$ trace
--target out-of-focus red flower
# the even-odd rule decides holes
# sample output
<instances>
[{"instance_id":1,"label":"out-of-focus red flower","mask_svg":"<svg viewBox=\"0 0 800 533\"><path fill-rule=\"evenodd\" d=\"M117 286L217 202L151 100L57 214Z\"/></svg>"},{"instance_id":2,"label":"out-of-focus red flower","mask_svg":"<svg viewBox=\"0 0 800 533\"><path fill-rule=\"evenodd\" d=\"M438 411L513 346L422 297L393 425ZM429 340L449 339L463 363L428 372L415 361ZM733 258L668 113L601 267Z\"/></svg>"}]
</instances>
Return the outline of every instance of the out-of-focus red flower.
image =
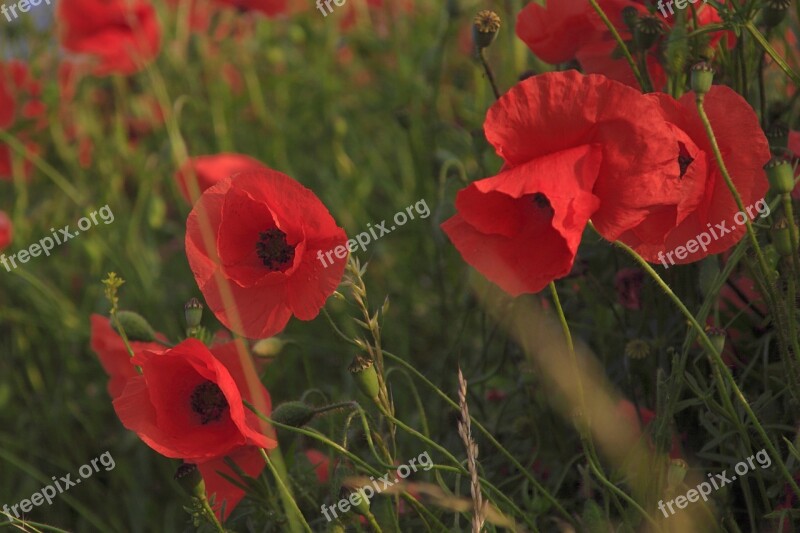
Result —
<instances>
[{"instance_id":1,"label":"out-of-focus red flower","mask_svg":"<svg viewBox=\"0 0 800 533\"><path fill-rule=\"evenodd\" d=\"M611 79L635 88L639 88L639 84L625 57L616 57L615 50L618 44L612 39L609 38L586 44L577 52L576 57L585 73L601 74ZM666 72L657 58L648 53L646 57L648 73L654 88L659 89L665 87L667 80Z\"/></svg>"},{"instance_id":2,"label":"out-of-focus red flower","mask_svg":"<svg viewBox=\"0 0 800 533\"><path fill-rule=\"evenodd\" d=\"M680 264L696 261L708 255L723 252L739 241L745 235L745 226L737 224L734 219L739 210L721 174L695 105L695 93L688 93L678 100L661 93L646 96L659 104L660 113L675 133L680 154L672 160L672 165L679 172L673 174L669 187L679 192L678 202L673 195L663 194L663 201L649 206L650 217L639 223L632 223L627 230L608 237L599 223L598 230L611 240L618 238L629 245L650 262L667 261L660 254L671 254L669 261ZM726 86L713 86L705 98L705 108L732 179L740 194L745 207L751 207L753 218L759 214L752 206L766 195L768 184L763 168L770 158L769 146L755 113L743 98ZM709 234L710 241L705 248L687 251L686 244L703 233ZM662 181L647 184L660 192L668 188ZM611 187L608 196L596 192L601 199L612 198L616 191ZM682 246L681 257L673 251Z\"/></svg>"},{"instance_id":3,"label":"out-of-focus red flower","mask_svg":"<svg viewBox=\"0 0 800 533\"><path fill-rule=\"evenodd\" d=\"M305 451L306 457L314 468L315 474L320 484L325 484L329 481L330 475L330 461L327 455L315 449L310 449Z\"/></svg>"},{"instance_id":4,"label":"out-of-focus red flower","mask_svg":"<svg viewBox=\"0 0 800 533\"><path fill-rule=\"evenodd\" d=\"M0 251L6 248L13 240L13 226L10 218L5 211L0 210Z\"/></svg>"},{"instance_id":5,"label":"out-of-focus red flower","mask_svg":"<svg viewBox=\"0 0 800 533\"><path fill-rule=\"evenodd\" d=\"M92 314L90 318L91 324L91 348L96 353L101 364L109 377L107 388L112 399L116 399L123 391L128 380L138 375L121 337L112 327L109 319L97 314ZM130 345L135 354L148 350L156 352L166 349L158 343L152 342L131 341Z\"/></svg>"},{"instance_id":6,"label":"out-of-focus red flower","mask_svg":"<svg viewBox=\"0 0 800 533\"><path fill-rule=\"evenodd\" d=\"M493 402L497 402L502 401L509 395L503 390L495 388L491 389L487 390L485 396L487 401Z\"/></svg>"},{"instance_id":7,"label":"out-of-focus red flower","mask_svg":"<svg viewBox=\"0 0 800 533\"><path fill-rule=\"evenodd\" d=\"M516 27L516 34L529 48L535 55L545 62L553 64L567 62L574 58L583 46L604 40L608 30L589 2L582 0L547 0L545 7L534 2L525 6L517 16ZM621 16L622 10L626 7L633 7L643 13L647 12L646 8L631 0L599 0L598 3L617 29L623 31L626 29Z\"/></svg>"},{"instance_id":8,"label":"out-of-focus red flower","mask_svg":"<svg viewBox=\"0 0 800 533\"><path fill-rule=\"evenodd\" d=\"M113 403L118 416L125 427L134 432L150 447L164 456L199 464L239 451L244 446L255 446L272 449L276 444L275 438L265 435L263 423L243 405L243 398L253 403L255 395L261 395L261 401L267 405L265 415L269 416L270 399L266 390L256 378L257 390L250 391L250 384L240 362L236 342L208 349L201 341L189 338L173 348L160 351L146 350L135 354L131 363L141 367L142 373L128 379L123 392Z\"/></svg>"},{"instance_id":9,"label":"out-of-focus red flower","mask_svg":"<svg viewBox=\"0 0 800 533\"><path fill-rule=\"evenodd\" d=\"M306 321L315 318L326 300L335 290L343 274L346 256L337 257L330 252L345 245L346 236L314 193L286 175L273 170L246 171L224 179L205 191L193 208L187 221L186 251L191 269L210 309L226 327L249 338L267 338L281 331L292 316Z\"/></svg>"},{"instance_id":10,"label":"out-of-focus red flower","mask_svg":"<svg viewBox=\"0 0 800 533\"><path fill-rule=\"evenodd\" d=\"M270 169L259 161L247 155L234 153L221 153L219 154L193 157L186 161L180 169L175 174L176 181L183 196L190 204L194 204L197 199L204 191L219 182L238 173L254 170L268 171ZM197 181L197 194L191 195L191 188L192 171Z\"/></svg>"},{"instance_id":11,"label":"out-of-focus red flower","mask_svg":"<svg viewBox=\"0 0 800 533\"><path fill-rule=\"evenodd\" d=\"M212 0L167 0L167 5L171 7L176 12L180 13L180 10L186 8L187 21L189 29L196 32L205 32L209 29L212 13Z\"/></svg>"},{"instance_id":12,"label":"out-of-focus red flower","mask_svg":"<svg viewBox=\"0 0 800 533\"><path fill-rule=\"evenodd\" d=\"M145 0L70 0L58 3L58 17L63 26L61 42L65 49L75 53L88 54L96 60L93 73L99 76L114 74L129 75L139 71L145 64L157 57L161 44L161 31L154 7Z\"/></svg>"},{"instance_id":13,"label":"out-of-focus red flower","mask_svg":"<svg viewBox=\"0 0 800 533\"><path fill-rule=\"evenodd\" d=\"M259 12L270 17L276 16L286 12L288 5L288 0L215 0L218 4L233 7L242 11L254 11Z\"/></svg>"},{"instance_id":14,"label":"out-of-focus red flower","mask_svg":"<svg viewBox=\"0 0 800 533\"><path fill-rule=\"evenodd\" d=\"M627 309L636 310L641 309L641 291L644 280L644 273L641 269L635 268L623 268L615 274L614 284L618 300L621 305Z\"/></svg>"},{"instance_id":15,"label":"out-of-focus red flower","mask_svg":"<svg viewBox=\"0 0 800 533\"><path fill-rule=\"evenodd\" d=\"M617 412L622 420L640 432L656 419L656 414L652 411L644 407L640 407L637 414L637 408L633 403L626 399L621 399L617 405ZM681 447L681 437L673 434L669 456L672 459L682 458ZM648 438L649 446L654 446L653 440Z\"/></svg>"},{"instance_id":16,"label":"out-of-focus red flower","mask_svg":"<svg viewBox=\"0 0 800 533\"><path fill-rule=\"evenodd\" d=\"M495 177L478 181L459 193L455 204L459 213L441 225L466 261L511 295L539 291L553 280L569 274L587 220L591 217L606 228L626 223L626 218L639 217L639 213L629 214L630 205L644 212L649 204L659 204L667 187L653 188L653 181L665 182L671 160L676 160L678 153L673 134L658 115L658 107L636 90L598 75L584 76L572 70L534 76L516 85L489 110L484 127L487 139L505 161L504 171ZM607 207L601 204L595 190L614 194Z\"/></svg>"},{"instance_id":17,"label":"out-of-focus red flower","mask_svg":"<svg viewBox=\"0 0 800 533\"><path fill-rule=\"evenodd\" d=\"M46 108L40 99L42 90L41 83L32 76L27 65L20 61L11 61L6 63L0 62L0 128L14 131L18 139L25 145L28 154L36 154L40 153L40 147L32 139L35 133L47 127ZM11 148L4 143L0 142L0 179L9 179L13 177L12 155ZM28 178L32 172L33 166L29 159L24 158L22 169L24 178Z\"/></svg>"}]
</instances>

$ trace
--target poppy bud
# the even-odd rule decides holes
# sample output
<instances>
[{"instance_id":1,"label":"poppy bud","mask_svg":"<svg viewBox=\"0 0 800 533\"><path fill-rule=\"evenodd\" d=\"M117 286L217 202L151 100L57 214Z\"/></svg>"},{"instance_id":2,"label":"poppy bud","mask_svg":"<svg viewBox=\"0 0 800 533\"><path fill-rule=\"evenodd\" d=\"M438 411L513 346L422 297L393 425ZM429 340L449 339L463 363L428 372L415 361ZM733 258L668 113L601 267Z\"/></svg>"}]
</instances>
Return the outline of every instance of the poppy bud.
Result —
<instances>
[{"instance_id":1,"label":"poppy bud","mask_svg":"<svg viewBox=\"0 0 800 533\"><path fill-rule=\"evenodd\" d=\"M473 23L473 38L476 48L479 50L489 47L495 39L501 25L501 19L495 12L488 10L482 10L475 17Z\"/></svg>"},{"instance_id":2,"label":"poppy bud","mask_svg":"<svg viewBox=\"0 0 800 533\"><path fill-rule=\"evenodd\" d=\"M195 497L202 500L206 498L205 484L202 476L196 464L186 463L182 463L177 469L174 476L175 479L189 496Z\"/></svg>"},{"instance_id":3,"label":"poppy bud","mask_svg":"<svg viewBox=\"0 0 800 533\"><path fill-rule=\"evenodd\" d=\"M146 319L137 313L130 311L119 311L116 315L118 323L122 328L130 341L134 341L151 342L155 340L155 332ZM115 331L120 334L116 321L112 321Z\"/></svg>"},{"instance_id":4,"label":"poppy bud","mask_svg":"<svg viewBox=\"0 0 800 533\"><path fill-rule=\"evenodd\" d=\"M791 0L766 0L762 9L762 19L765 25L769 28L775 27L783 21L790 5L791 5Z\"/></svg>"},{"instance_id":5,"label":"poppy bud","mask_svg":"<svg viewBox=\"0 0 800 533\"><path fill-rule=\"evenodd\" d=\"M637 21L635 30L636 41L641 50L646 50L652 47L655 43L657 39L663 32L663 25L657 16L644 16Z\"/></svg>"},{"instance_id":6,"label":"poppy bud","mask_svg":"<svg viewBox=\"0 0 800 533\"><path fill-rule=\"evenodd\" d=\"M298 401L290 401L279 405L272 413L271 417L274 421L288 426L297 427L301 427L307 424L312 420L316 413L314 409L302 402Z\"/></svg>"},{"instance_id":7,"label":"poppy bud","mask_svg":"<svg viewBox=\"0 0 800 533\"><path fill-rule=\"evenodd\" d=\"M718 353L722 353L725 346L725 342L726 334L724 329L711 326L706 326L704 329L705 332L712 344Z\"/></svg>"},{"instance_id":8,"label":"poppy bud","mask_svg":"<svg viewBox=\"0 0 800 533\"><path fill-rule=\"evenodd\" d=\"M353 376L360 390L370 399L377 400L379 393L379 383L377 373L374 367L373 361L364 357L357 355L352 362L348 369Z\"/></svg>"},{"instance_id":9,"label":"poppy bud","mask_svg":"<svg viewBox=\"0 0 800 533\"><path fill-rule=\"evenodd\" d=\"M689 469L688 464L683 459L677 458L679 459L672 459L668 468L667 481L667 486L669 491L673 491L678 488L682 484Z\"/></svg>"},{"instance_id":10,"label":"poppy bud","mask_svg":"<svg viewBox=\"0 0 800 533\"><path fill-rule=\"evenodd\" d=\"M710 64L704 61L697 63L691 68L691 82L692 90L699 96L705 95L710 89L713 81L714 71Z\"/></svg>"},{"instance_id":11,"label":"poppy bud","mask_svg":"<svg viewBox=\"0 0 800 533\"><path fill-rule=\"evenodd\" d=\"M184 306L186 325L190 328L194 328L199 326L202 318L203 306L197 298L191 298Z\"/></svg>"},{"instance_id":12,"label":"poppy bud","mask_svg":"<svg viewBox=\"0 0 800 533\"><path fill-rule=\"evenodd\" d=\"M349 500L355 512L360 515L365 517L368 515L370 508L370 500L367 498L363 489L352 490L343 486L340 490L339 494L341 499ZM354 504L354 499L359 503Z\"/></svg>"},{"instance_id":13,"label":"poppy bud","mask_svg":"<svg viewBox=\"0 0 800 533\"><path fill-rule=\"evenodd\" d=\"M776 250L781 257L791 257L793 252L791 239L790 228L789 224L786 218L782 216L772 227L772 232L771 237Z\"/></svg>"},{"instance_id":14,"label":"poppy bud","mask_svg":"<svg viewBox=\"0 0 800 533\"><path fill-rule=\"evenodd\" d=\"M773 158L765 167L770 186L774 191L780 194L786 194L791 193L794 188L794 181L792 168L787 160L778 158Z\"/></svg>"}]
</instances>

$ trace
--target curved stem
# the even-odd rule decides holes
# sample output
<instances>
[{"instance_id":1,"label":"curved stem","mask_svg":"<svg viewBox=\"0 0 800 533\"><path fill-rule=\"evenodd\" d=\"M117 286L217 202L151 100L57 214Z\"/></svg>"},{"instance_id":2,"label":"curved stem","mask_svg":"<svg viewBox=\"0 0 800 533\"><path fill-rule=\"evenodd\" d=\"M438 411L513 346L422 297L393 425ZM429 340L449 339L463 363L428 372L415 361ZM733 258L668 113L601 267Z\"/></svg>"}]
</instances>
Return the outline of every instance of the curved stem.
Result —
<instances>
[{"instance_id":1,"label":"curved stem","mask_svg":"<svg viewBox=\"0 0 800 533\"><path fill-rule=\"evenodd\" d=\"M286 506L291 508L292 512L299 518L300 523L308 533L313 533L290 491L284 482L282 477L264 449L259 447L259 451L270 470L275 478L283 499ZM289 520L290 525L297 524L293 520Z\"/></svg>"},{"instance_id":2,"label":"curved stem","mask_svg":"<svg viewBox=\"0 0 800 533\"><path fill-rule=\"evenodd\" d=\"M208 520L212 523L216 530L221 533L225 533L225 530L217 518L207 498L203 497L200 501L207 516Z\"/></svg>"}]
</instances>

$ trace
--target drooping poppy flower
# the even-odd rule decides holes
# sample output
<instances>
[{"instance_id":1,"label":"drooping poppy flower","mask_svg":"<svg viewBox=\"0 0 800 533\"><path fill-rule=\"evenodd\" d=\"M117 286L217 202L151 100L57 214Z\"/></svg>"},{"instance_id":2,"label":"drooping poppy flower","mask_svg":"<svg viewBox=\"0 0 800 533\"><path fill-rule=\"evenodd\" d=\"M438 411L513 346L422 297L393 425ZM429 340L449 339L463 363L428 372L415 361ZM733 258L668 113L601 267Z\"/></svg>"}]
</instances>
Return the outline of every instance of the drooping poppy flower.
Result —
<instances>
[{"instance_id":1,"label":"drooping poppy flower","mask_svg":"<svg viewBox=\"0 0 800 533\"><path fill-rule=\"evenodd\" d=\"M181 168L176 172L175 177L182 195L190 204L194 203L202 192L222 180L235 174L250 170L269 170L266 166L257 160L246 155L234 153L222 153L211 155L194 157L187 160ZM191 193L191 181L192 171L197 181L197 193L194 197Z\"/></svg>"},{"instance_id":2,"label":"drooping poppy flower","mask_svg":"<svg viewBox=\"0 0 800 533\"><path fill-rule=\"evenodd\" d=\"M116 399L123 391L128 380L138 375L134 365L122 339L112 327L109 318L93 313L90 318L91 324L91 348L96 353L101 364L110 378L107 387L108 392L112 399ZM161 344L150 342L130 341L131 348L135 354L148 350L157 352L165 349Z\"/></svg>"},{"instance_id":3,"label":"drooping poppy flower","mask_svg":"<svg viewBox=\"0 0 800 533\"><path fill-rule=\"evenodd\" d=\"M626 207L660 202L667 187L648 191L655 179L662 183L670 162L676 160L678 153L674 137L658 114L657 105L632 88L596 75L583 76L573 70L534 76L516 85L489 110L484 127L487 139L507 164L499 176L478 181L459 193L456 202L458 214L441 225L465 260L511 295L539 291L551 281L569 274L587 219L605 210L604 221L612 224L640 214L627 214ZM601 205L594 191L599 187L608 189L608 182L617 186L617 210Z\"/></svg>"},{"instance_id":4,"label":"drooping poppy flower","mask_svg":"<svg viewBox=\"0 0 800 533\"><path fill-rule=\"evenodd\" d=\"M342 277L346 261L345 234L337 225L323 204L313 193L291 178L274 170L244 172L224 179L205 191L193 208L187 220L186 251L191 269L210 309L226 327L248 338L267 338L281 331L292 316L306 321L316 317L327 298L333 293Z\"/></svg>"},{"instance_id":5,"label":"drooping poppy flower","mask_svg":"<svg viewBox=\"0 0 800 533\"><path fill-rule=\"evenodd\" d=\"M679 155L671 162L678 178L669 180L680 186L682 198L675 204L670 195L664 194L664 203L649 206L651 217L620 233L619 226L611 231L597 223L599 232L610 240L619 239L632 247L647 260L654 263L686 264L726 250L743 238L746 230L735 201L723 178L696 108L694 92L689 92L679 100L660 93L646 96L658 104L659 112L676 134ZM751 208L748 218L753 219L761 213L754 208L767 192L768 184L763 167L770 159L769 145L755 113L743 98L730 88L723 86L713 86L705 98L705 108L727 168L746 208ZM620 189L610 183L606 190L594 192L612 204ZM666 187L658 182L650 182L651 187ZM705 246L696 245L702 233ZM688 245L690 241L695 243L692 250Z\"/></svg>"},{"instance_id":6,"label":"drooping poppy flower","mask_svg":"<svg viewBox=\"0 0 800 533\"><path fill-rule=\"evenodd\" d=\"M13 226L10 218L4 211L0 210L0 251L6 248L13 240Z\"/></svg>"},{"instance_id":7,"label":"drooping poppy flower","mask_svg":"<svg viewBox=\"0 0 800 533\"><path fill-rule=\"evenodd\" d=\"M145 350L135 354L131 361L142 369L142 374L129 378L122 393L113 403L118 416L125 427L135 432L149 446L162 455L198 464L236 452L243 446L257 446L263 448L273 448L276 444L275 439L267 435L262 422L243 404L243 399L253 400L256 395L261 395L260 401L267 404L265 415L269 415L269 395L259 381L257 390L250 391L250 383L240 365L235 343L215 347L210 350L200 341L190 338L172 348L162 351Z\"/></svg>"},{"instance_id":8,"label":"drooping poppy flower","mask_svg":"<svg viewBox=\"0 0 800 533\"><path fill-rule=\"evenodd\" d=\"M156 57L161 47L161 31L154 7L145 0L70 0L58 3L58 17L63 25L61 40L63 47L71 52L90 55L95 59L94 74L100 76L115 74L129 75L139 71L142 66Z\"/></svg>"}]
</instances>

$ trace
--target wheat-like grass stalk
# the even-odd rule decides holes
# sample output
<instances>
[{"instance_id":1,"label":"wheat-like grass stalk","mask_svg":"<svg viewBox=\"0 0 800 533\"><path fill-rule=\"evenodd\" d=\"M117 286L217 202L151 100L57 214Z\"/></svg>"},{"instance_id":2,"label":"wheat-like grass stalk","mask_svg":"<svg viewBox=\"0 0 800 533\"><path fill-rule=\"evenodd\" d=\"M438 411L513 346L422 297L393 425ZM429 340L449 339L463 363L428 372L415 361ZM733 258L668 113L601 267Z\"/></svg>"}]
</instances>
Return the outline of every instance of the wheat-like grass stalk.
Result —
<instances>
[{"instance_id":1,"label":"wheat-like grass stalk","mask_svg":"<svg viewBox=\"0 0 800 533\"><path fill-rule=\"evenodd\" d=\"M472 438L471 433L471 424L466 395L467 391L467 384L459 365L458 372L459 385L458 394L461 417L458 423L458 432L465 446L467 454L467 466L470 473L471 483L471 491L473 507L472 529L472 533L480 533L486 518L483 500L481 490L477 465L478 452L478 446Z\"/></svg>"}]
</instances>

